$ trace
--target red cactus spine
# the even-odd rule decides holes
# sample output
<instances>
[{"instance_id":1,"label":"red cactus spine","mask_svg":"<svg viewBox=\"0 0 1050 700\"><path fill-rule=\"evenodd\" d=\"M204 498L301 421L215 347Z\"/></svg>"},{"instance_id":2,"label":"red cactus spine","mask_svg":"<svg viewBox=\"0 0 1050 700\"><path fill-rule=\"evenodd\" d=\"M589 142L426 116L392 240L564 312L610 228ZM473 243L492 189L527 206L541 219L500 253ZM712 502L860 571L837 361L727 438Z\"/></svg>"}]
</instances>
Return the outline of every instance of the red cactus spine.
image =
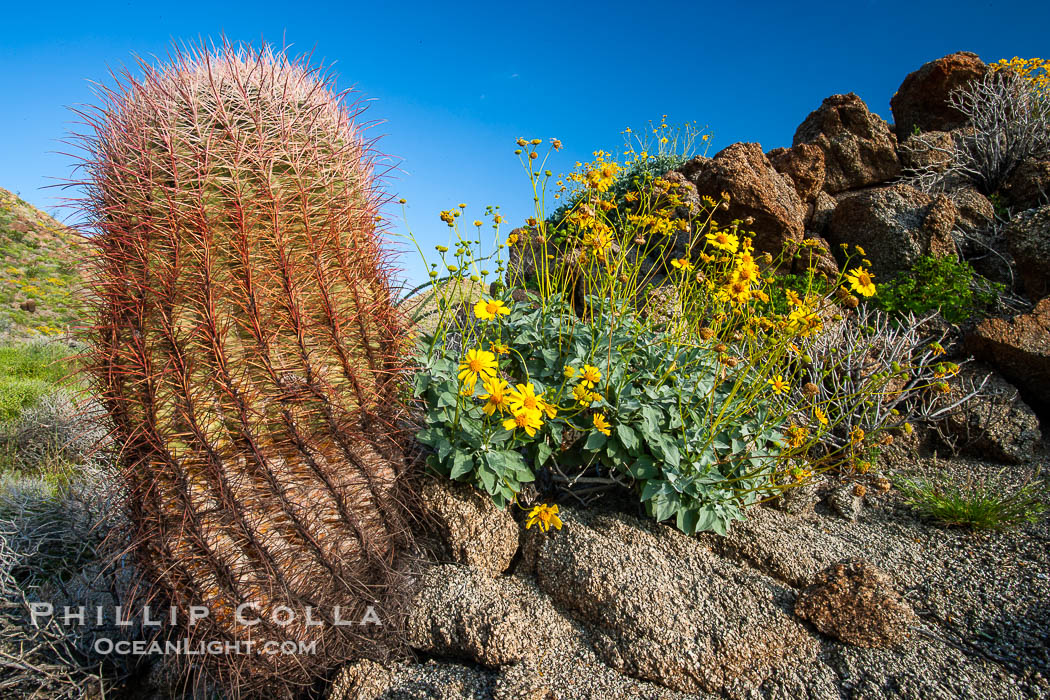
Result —
<instances>
[{"instance_id":1,"label":"red cactus spine","mask_svg":"<svg viewBox=\"0 0 1050 700\"><path fill-rule=\"evenodd\" d=\"M298 655L243 653L203 656L199 671L234 695L293 694L340 661L381 651L380 638L357 625L335 625L333 620L390 619L394 611L383 607L397 581L396 562L407 541L405 462L399 449L399 381L405 330L392 300L390 268L376 219L382 196L376 183L377 156L355 121L361 110L333 92L331 78L280 52L238 48L226 43L217 49L196 48L175 53L168 68L142 64L142 78L125 73L101 93L102 107L82 113L87 123L83 185L94 271L90 370L121 445L135 553L151 600L165 601L182 612L202 605L210 616L179 631L197 641L316 643L313 653Z\"/></svg>"}]
</instances>

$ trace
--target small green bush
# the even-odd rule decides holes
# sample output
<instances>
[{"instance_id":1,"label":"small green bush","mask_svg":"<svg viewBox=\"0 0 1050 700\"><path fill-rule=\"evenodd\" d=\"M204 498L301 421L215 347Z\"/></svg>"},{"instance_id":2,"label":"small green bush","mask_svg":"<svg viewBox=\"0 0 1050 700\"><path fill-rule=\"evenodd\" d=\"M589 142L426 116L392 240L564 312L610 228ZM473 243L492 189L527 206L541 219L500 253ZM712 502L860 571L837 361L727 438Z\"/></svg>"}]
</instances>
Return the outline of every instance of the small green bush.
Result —
<instances>
[{"instance_id":1,"label":"small green bush","mask_svg":"<svg viewBox=\"0 0 1050 700\"><path fill-rule=\"evenodd\" d=\"M999 296L1006 289L1003 285L991 282L977 274L967 262L958 260L951 256L927 256L920 258L910 271L898 274L896 278L886 283L878 285L878 294L870 300L878 308L897 315L912 314L921 315L938 310L946 321L957 324L964 323L987 313L995 304Z\"/></svg>"},{"instance_id":2,"label":"small green bush","mask_svg":"<svg viewBox=\"0 0 1050 700\"><path fill-rule=\"evenodd\" d=\"M50 392L70 373L71 367L69 356L73 353L69 348L58 343L27 342L0 346L0 424L16 419L24 409L28 408Z\"/></svg>"},{"instance_id":3,"label":"small green bush","mask_svg":"<svg viewBox=\"0 0 1050 700\"><path fill-rule=\"evenodd\" d=\"M901 479L897 485L909 505L920 514L949 526L969 527L974 530L998 530L1026 523L1034 523L1046 509L1046 487L1037 481L1010 488L1002 484L1001 478L971 479L961 485L943 472L934 476L916 479Z\"/></svg>"}]
</instances>

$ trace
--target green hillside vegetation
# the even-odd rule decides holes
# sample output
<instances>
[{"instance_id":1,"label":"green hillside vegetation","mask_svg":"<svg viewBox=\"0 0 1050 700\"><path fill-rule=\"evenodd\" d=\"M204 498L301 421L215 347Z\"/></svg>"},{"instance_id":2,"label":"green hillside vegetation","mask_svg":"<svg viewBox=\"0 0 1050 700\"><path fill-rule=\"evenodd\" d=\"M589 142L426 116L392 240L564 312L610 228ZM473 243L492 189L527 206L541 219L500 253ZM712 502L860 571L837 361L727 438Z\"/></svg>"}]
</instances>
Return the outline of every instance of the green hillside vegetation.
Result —
<instances>
[{"instance_id":1,"label":"green hillside vegetation","mask_svg":"<svg viewBox=\"0 0 1050 700\"><path fill-rule=\"evenodd\" d=\"M35 208L7 190L0 188L0 338L15 338L27 336L57 336L65 334L78 323L84 310L78 291L83 279L78 269L80 245L75 235L49 215Z\"/></svg>"}]
</instances>

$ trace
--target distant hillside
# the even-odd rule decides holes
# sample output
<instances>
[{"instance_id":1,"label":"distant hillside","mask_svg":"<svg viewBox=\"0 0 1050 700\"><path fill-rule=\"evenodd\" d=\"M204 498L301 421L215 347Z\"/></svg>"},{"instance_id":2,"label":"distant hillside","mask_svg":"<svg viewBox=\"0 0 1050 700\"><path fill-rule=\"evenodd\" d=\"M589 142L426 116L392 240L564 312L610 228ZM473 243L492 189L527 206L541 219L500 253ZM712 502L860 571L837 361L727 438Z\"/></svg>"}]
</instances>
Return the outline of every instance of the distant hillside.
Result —
<instances>
[{"instance_id":1,"label":"distant hillside","mask_svg":"<svg viewBox=\"0 0 1050 700\"><path fill-rule=\"evenodd\" d=\"M84 248L73 233L50 216L22 200L7 190L0 188L0 337L35 335L62 335L78 323L83 310L78 293L82 278L78 268Z\"/></svg>"}]
</instances>

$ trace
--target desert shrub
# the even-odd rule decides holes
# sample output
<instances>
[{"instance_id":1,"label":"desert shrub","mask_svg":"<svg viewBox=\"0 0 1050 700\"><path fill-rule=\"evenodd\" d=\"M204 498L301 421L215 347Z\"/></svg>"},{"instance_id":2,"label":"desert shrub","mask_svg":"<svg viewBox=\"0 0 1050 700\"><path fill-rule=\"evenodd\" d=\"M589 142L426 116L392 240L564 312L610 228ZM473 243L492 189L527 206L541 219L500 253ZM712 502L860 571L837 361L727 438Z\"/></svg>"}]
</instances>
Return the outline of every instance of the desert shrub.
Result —
<instances>
[{"instance_id":1,"label":"desert shrub","mask_svg":"<svg viewBox=\"0 0 1050 700\"><path fill-rule=\"evenodd\" d=\"M43 341L29 341L0 346L0 424L14 419L24 410L52 391L72 370L70 358L74 350L62 343Z\"/></svg>"},{"instance_id":2,"label":"desert shrub","mask_svg":"<svg viewBox=\"0 0 1050 700\"><path fill-rule=\"evenodd\" d=\"M958 89L950 97L950 103L968 118L968 128L959 132L947 148L932 147L946 156L947 167L936 166L908 174L911 180L926 191L938 191L949 187L959 177L971 181L986 195L996 192L1019 164L1026 160L1050 158L1050 93L1047 64L1038 59L1015 59L994 64L985 76Z\"/></svg>"},{"instance_id":3,"label":"desert shrub","mask_svg":"<svg viewBox=\"0 0 1050 700\"><path fill-rule=\"evenodd\" d=\"M50 392L40 397L22 411L17 418L0 427L0 470L7 471L12 470L24 474L37 474L50 478L62 479L76 471L76 467L92 460L95 450L101 446L107 435L102 407L96 401L85 401L77 406L68 389L51 387Z\"/></svg>"},{"instance_id":4,"label":"desert shrub","mask_svg":"<svg viewBox=\"0 0 1050 700\"><path fill-rule=\"evenodd\" d=\"M1027 523L1035 523L1047 508L1048 495L1046 485L1038 480L1014 486L1005 485L1002 472L979 479L971 478L961 482L955 477L941 472L932 476L899 480L897 484L908 504L920 514L948 526L967 527L976 530L999 530Z\"/></svg>"},{"instance_id":5,"label":"desert shrub","mask_svg":"<svg viewBox=\"0 0 1050 700\"><path fill-rule=\"evenodd\" d=\"M872 303L882 310L898 315L909 314L922 315L932 311L938 311L944 319L951 323L960 324L984 315L995 306L999 297L1005 290L1005 285L988 281L976 273L968 262L948 255L942 256L925 255L921 257L909 271L899 273L894 279L878 285L878 295L872 298Z\"/></svg>"},{"instance_id":6,"label":"desert shrub","mask_svg":"<svg viewBox=\"0 0 1050 700\"><path fill-rule=\"evenodd\" d=\"M119 556L125 540L117 535L127 527L121 521L113 471L100 466L82 471L74 482L60 489L42 478L4 476L0 483L0 685L12 696L77 700L84 697L112 695L135 671L143 656L99 653L94 645L97 639L116 641L142 639L145 629L138 625L118 625L114 614L133 578L127 557ZM83 623L62 624L62 610L66 606L75 611L83 607L88 612ZM50 605L54 615L42 614L44 605ZM98 609L105 611L100 623L95 615Z\"/></svg>"},{"instance_id":7,"label":"desert shrub","mask_svg":"<svg viewBox=\"0 0 1050 700\"><path fill-rule=\"evenodd\" d=\"M784 256L756 253L741 221L720 226L712 217L722 202L706 201L683 216L678 184L661 176L620 196L612 190L618 168L604 152L572 174L574 204L557 226L548 226L539 208L524 230L496 243L495 276L507 270L507 289L464 305L459 298L437 299L437 322L423 334L414 390L421 403L419 440L432 450L427 462L434 472L476 485L501 505L519 502L530 488L578 496L614 485L632 487L655 519L672 521L684 531L724 531L745 505L773 496L830 466L853 465L892 428L904 428L907 400L931 389L932 367L925 371L914 326L903 341L883 322L868 345L853 337L858 350L889 343L893 348L867 360L847 353L846 365L821 338L831 329L869 322L853 293L870 297L876 290L869 271L859 264L830 281L811 273L784 281L775 274ZM462 233L455 213L441 212L455 237L452 248L437 246L441 264L450 274L433 288L456 290L467 279L486 281L492 272L477 250L475 233ZM539 140L521 141L522 158L537 193L545 184L533 165ZM891 409L877 398L902 373L910 373ZM651 250L671 258L664 269L653 269ZM842 372L856 373L862 364L859 379L841 380ZM864 411L868 404L879 406L877 416ZM511 263L508 270L502 256L509 246Z\"/></svg>"}]
</instances>

